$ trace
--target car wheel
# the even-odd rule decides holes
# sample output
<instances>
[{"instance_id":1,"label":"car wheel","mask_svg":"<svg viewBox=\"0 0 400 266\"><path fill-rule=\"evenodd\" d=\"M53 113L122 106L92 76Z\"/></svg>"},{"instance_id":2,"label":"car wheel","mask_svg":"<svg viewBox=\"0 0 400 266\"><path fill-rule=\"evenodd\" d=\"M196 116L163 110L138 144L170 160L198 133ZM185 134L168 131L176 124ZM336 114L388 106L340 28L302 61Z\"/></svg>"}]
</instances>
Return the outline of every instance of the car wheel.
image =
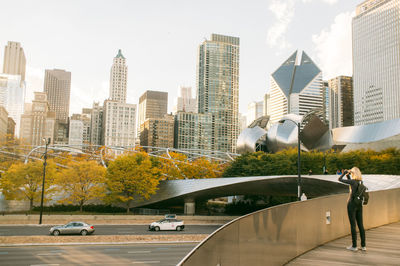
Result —
<instances>
[{"instance_id":1,"label":"car wheel","mask_svg":"<svg viewBox=\"0 0 400 266\"><path fill-rule=\"evenodd\" d=\"M82 236L86 236L88 233L88 231L86 230L82 230L81 233Z\"/></svg>"},{"instance_id":2,"label":"car wheel","mask_svg":"<svg viewBox=\"0 0 400 266\"><path fill-rule=\"evenodd\" d=\"M159 231L160 229L161 228L157 226L155 227L154 228L155 231Z\"/></svg>"},{"instance_id":3,"label":"car wheel","mask_svg":"<svg viewBox=\"0 0 400 266\"><path fill-rule=\"evenodd\" d=\"M181 231L182 230L181 226L177 226L176 229L176 231Z\"/></svg>"},{"instance_id":4,"label":"car wheel","mask_svg":"<svg viewBox=\"0 0 400 266\"><path fill-rule=\"evenodd\" d=\"M54 230L53 233L54 236L56 236L60 235L60 231L56 230Z\"/></svg>"}]
</instances>

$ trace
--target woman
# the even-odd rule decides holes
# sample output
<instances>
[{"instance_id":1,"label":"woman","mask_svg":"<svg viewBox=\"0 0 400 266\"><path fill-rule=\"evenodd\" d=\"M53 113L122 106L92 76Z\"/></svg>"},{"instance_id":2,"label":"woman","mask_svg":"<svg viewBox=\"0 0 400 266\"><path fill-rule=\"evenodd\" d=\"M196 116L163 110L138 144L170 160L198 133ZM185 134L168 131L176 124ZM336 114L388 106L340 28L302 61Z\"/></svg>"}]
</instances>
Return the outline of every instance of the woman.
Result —
<instances>
[{"instance_id":1,"label":"woman","mask_svg":"<svg viewBox=\"0 0 400 266\"><path fill-rule=\"evenodd\" d=\"M362 203L357 204L354 200L355 195L358 187L361 182L362 184L362 177L361 172L358 167L354 167L350 170L344 170L342 174L338 180L349 185L350 187L350 193L347 206L348 215L350 223L351 228L352 240L352 246L347 247L347 249L353 251L357 251L357 241L356 226L356 222L359 229L361 240L361 249L366 252L365 233L363 224ZM342 179L345 175L348 179Z\"/></svg>"}]
</instances>

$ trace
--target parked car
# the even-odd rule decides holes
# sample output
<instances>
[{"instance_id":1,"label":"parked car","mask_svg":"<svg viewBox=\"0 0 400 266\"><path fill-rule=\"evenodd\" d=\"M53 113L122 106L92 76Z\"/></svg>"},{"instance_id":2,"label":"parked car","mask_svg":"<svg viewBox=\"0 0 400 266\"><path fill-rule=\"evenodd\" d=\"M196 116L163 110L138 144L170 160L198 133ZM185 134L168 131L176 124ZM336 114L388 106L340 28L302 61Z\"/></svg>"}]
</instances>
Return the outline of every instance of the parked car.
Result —
<instances>
[{"instance_id":1,"label":"parked car","mask_svg":"<svg viewBox=\"0 0 400 266\"><path fill-rule=\"evenodd\" d=\"M88 234L92 234L95 230L93 225L90 225L83 222L78 222L74 221L76 222L70 222L64 225L59 226L55 226L51 228L50 229L50 234L56 236L57 236L61 234L80 234L84 236Z\"/></svg>"},{"instance_id":2,"label":"parked car","mask_svg":"<svg viewBox=\"0 0 400 266\"><path fill-rule=\"evenodd\" d=\"M176 215L169 214L164 216L166 217L156 222L151 223L149 226L149 230L159 231L162 230L173 230L180 231L184 229L184 222L181 220L176 219Z\"/></svg>"}]
</instances>

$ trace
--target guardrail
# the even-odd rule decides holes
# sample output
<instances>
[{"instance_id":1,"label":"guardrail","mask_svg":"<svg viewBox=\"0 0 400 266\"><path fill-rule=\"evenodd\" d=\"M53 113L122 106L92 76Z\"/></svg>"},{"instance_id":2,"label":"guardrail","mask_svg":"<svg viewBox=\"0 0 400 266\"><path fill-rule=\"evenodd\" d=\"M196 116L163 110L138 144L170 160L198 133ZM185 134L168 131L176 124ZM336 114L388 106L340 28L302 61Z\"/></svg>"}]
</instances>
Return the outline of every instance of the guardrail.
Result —
<instances>
[{"instance_id":1,"label":"guardrail","mask_svg":"<svg viewBox=\"0 0 400 266\"><path fill-rule=\"evenodd\" d=\"M210 265L214 266L235 265L282 265L296 257L322 244L350 234L350 228L347 213L347 194L340 194L331 196L322 197L300 202L289 203L255 212L238 218L220 228L203 241L188 254L178 265L193 266L198 266ZM400 221L400 188L370 192L369 204L364 207L364 227L368 229L395 222ZM368 246L368 232L366 236Z\"/></svg>"}]
</instances>

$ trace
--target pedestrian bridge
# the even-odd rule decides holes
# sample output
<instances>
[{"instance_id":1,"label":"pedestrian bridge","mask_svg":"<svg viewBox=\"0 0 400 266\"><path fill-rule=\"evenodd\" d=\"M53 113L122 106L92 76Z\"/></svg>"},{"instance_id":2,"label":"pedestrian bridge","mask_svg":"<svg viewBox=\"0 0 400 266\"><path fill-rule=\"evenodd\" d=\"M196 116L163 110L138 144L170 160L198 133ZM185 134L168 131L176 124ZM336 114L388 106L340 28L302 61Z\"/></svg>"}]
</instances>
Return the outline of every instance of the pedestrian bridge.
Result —
<instances>
[{"instance_id":1,"label":"pedestrian bridge","mask_svg":"<svg viewBox=\"0 0 400 266\"><path fill-rule=\"evenodd\" d=\"M241 195L260 195L283 196L297 196L297 176L293 175L283 175L279 176L267 176L245 177L202 179L193 179L162 181L156 194L146 201L138 201L133 203L132 207L153 207L161 204L165 206L169 206L184 205L185 214L194 214L196 201L228 196ZM329 195L348 192L348 186L338 181L338 176L334 175L308 175L302 177L302 191L306 194L308 198L314 198ZM396 187L400 186L400 181L396 176L380 175L365 175L365 183L370 191L374 191Z\"/></svg>"},{"instance_id":2,"label":"pedestrian bridge","mask_svg":"<svg viewBox=\"0 0 400 266\"><path fill-rule=\"evenodd\" d=\"M293 265L309 265L310 257L302 262L292 260L307 252L321 245L349 235L350 229L347 214L346 202L348 197L347 193L324 196L300 202L294 202L265 209L240 217L224 225L209 236L190 252L178 265L282 265L292 261ZM400 176L374 175L364 175L365 184L370 190L370 197L368 205L364 206L364 225L367 230L400 221ZM318 254L319 258L315 259L314 265L324 264L324 257L332 259L332 254ZM370 233L372 237L373 230L366 233L367 243L367 249L376 250L374 242L369 242ZM340 253L344 256L354 256L343 248L350 243L348 239L348 243L341 242ZM398 226L386 229L387 235L399 233ZM338 177L311 177L315 179L333 179ZM383 234L379 241L379 246L386 241ZM378 264L385 264L384 260Z\"/></svg>"}]
</instances>

